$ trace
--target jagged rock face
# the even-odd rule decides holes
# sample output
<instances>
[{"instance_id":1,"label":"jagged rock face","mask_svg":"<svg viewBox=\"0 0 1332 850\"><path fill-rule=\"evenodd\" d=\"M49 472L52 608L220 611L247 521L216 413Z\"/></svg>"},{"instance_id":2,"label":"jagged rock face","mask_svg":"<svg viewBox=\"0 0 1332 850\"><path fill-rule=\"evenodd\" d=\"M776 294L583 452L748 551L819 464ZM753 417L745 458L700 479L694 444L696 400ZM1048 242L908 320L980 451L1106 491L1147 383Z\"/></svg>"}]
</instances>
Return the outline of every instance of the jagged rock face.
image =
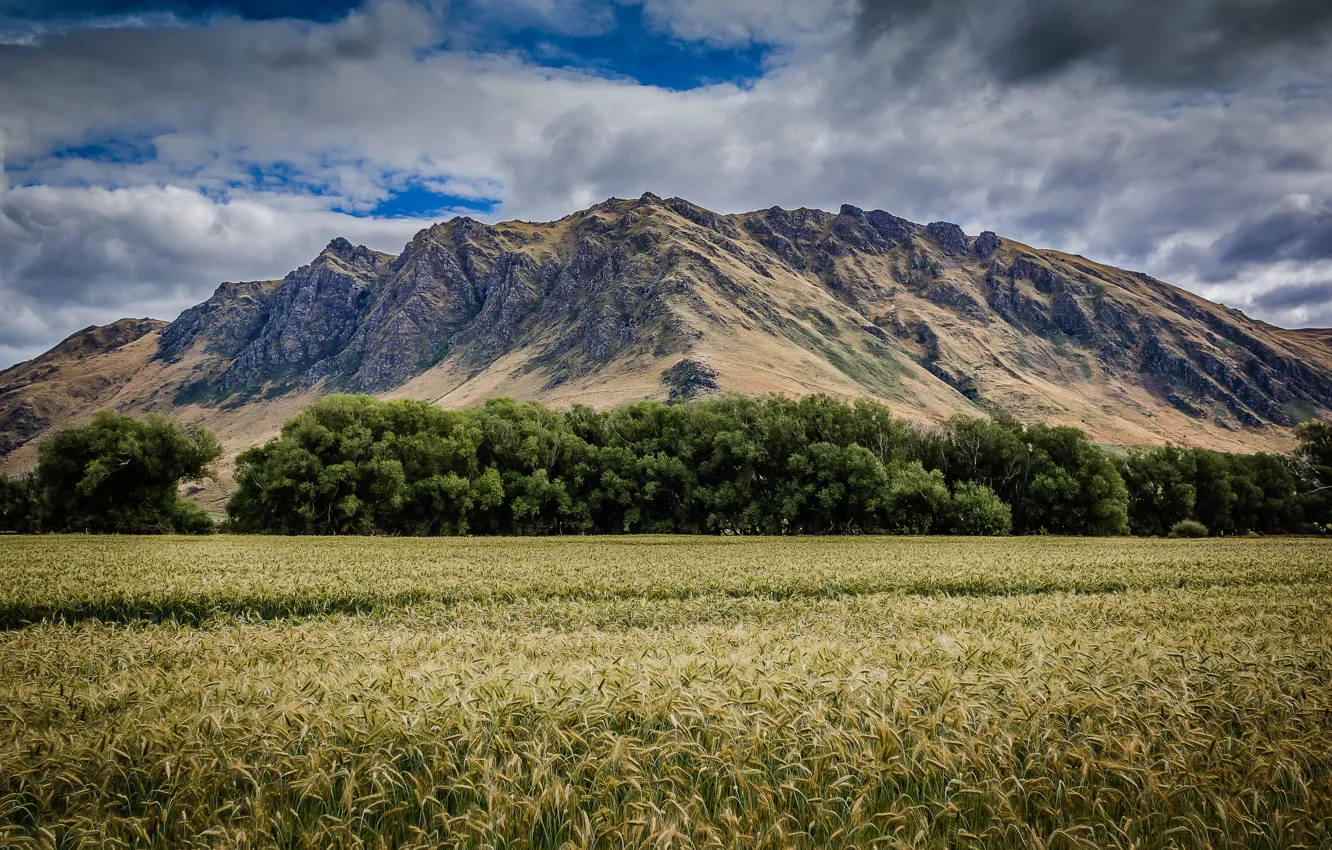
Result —
<instances>
[{"instance_id":1,"label":"jagged rock face","mask_svg":"<svg viewBox=\"0 0 1332 850\"><path fill-rule=\"evenodd\" d=\"M843 205L832 223L831 232L840 242L859 252L884 252L899 244L909 242L913 235L915 226L906 221L879 210L867 212L850 205ZM834 248L833 253L843 253Z\"/></svg>"},{"instance_id":2,"label":"jagged rock face","mask_svg":"<svg viewBox=\"0 0 1332 850\"><path fill-rule=\"evenodd\" d=\"M1031 280L1039 292L1046 293L1052 293L1061 289L1064 281L1052 270L1035 258L1028 255L1023 255L1015 259L1009 271L1010 277Z\"/></svg>"},{"instance_id":3,"label":"jagged rock face","mask_svg":"<svg viewBox=\"0 0 1332 850\"><path fill-rule=\"evenodd\" d=\"M254 338L267 316L268 306L267 290L276 283L249 282L245 283L223 283L208 300L185 311L163 331L159 341L159 352L163 358L172 361L179 359L201 339L206 341L206 352L230 359L234 357Z\"/></svg>"},{"instance_id":4,"label":"jagged rock face","mask_svg":"<svg viewBox=\"0 0 1332 850\"><path fill-rule=\"evenodd\" d=\"M540 370L547 390L625 362L703 363L685 356L698 345L742 331L797 345L859 382L863 358L900 355L977 404L1004 408L1011 398L994 389L996 379L1030 381L1024 399L1048 386L1103 380L1144 388L1166 409L1225 428L1287 426L1311 410L1332 410L1332 361L1295 339L1149 278L1004 240L987 230L973 240L952 222L916 224L883 211L844 205L837 211L771 209L723 216L681 199L645 195L635 200L612 199L548 225L514 222L491 226L464 217L423 230L394 258L335 239L315 261L277 282L225 284L207 302L187 311L160 334L159 358L176 362L192 351L209 355L198 369L213 398L307 385L380 392L396 387L441 363L474 375L509 355L521 355L522 370Z\"/></svg>"},{"instance_id":5,"label":"jagged rock face","mask_svg":"<svg viewBox=\"0 0 1332 850\"><path fill-rule=\"evenodd\" d=\"M966 235L958 225L947 222L932 222L926 226L926 233L947 253L959 255L968 252L969 241Z\"/></svg>"},{"instance_id":6,"label":"jagged rock face","mask_svg":"<svg viewBox=\"0 0 1332 850\"><path fill-rule=\"evenodd\" d=\"M666 209L714 232L722 247L739 250L730 237L745 238L736 223L677 198L665 202L643 199L630 212L611 207L620 217L584 215L569 253L536 259L528 248L545 240L461 218L420 232L396 259L337 239L313 262L274 284L226 284L207 302L186 312L163 333L158 356L173 361L195 348L229 361L206 380L211 396L192 387L192 395L211 397L305 386L325 379L329 387L374 392L396 387L455 353L460 362L481 368L524 342L525 335L541 339L540 362L554 373L553 383L590 372L631 348L663 354L680 348L687 336L668 302L692 297L668 271L682 256L657 250L660 234L640 227L644 218Z\"/></svg>"},{"instance_id":7,"label":"jagged rock face","mask_svg":"<svg viewBox=\"0 0 1332 850\"><path fill-rule=\"evenodd\" d=\"M744 218L744 227L757 241L791 267L797 270L803 270L809 265L806 253L825 237L825 229L833 217L823 211L803 209L790 211L774 207Z\"/></svg>"},{"instance_id":8,"label":"jagged rock face","mask_svg":"<svg viewBox=\"0 0 1332 850\"><path fill-rule=\"evenodd\" d=\"M1014 326L1039 334L1045 334L1049 329L1051 322L1047 314L1047 307L1042 301L1026 294L1013 279L993 278L988 304L1003 320Z\"/></svg>"},{"instance_id":9,"label":"jagged rock face","mask_svg":"<svg viewBox=\"0 0 1332 850\"><path fill-rule=\"evenodd\" d=\"M330 367L357 333L366 308L373 296L377 278L390 258L340 238L333 240L313 262L289 274L279 283L223 284L207 302L185 312L162 333L158 355L167 360L176 360L195 347L226 361L219 372L202 381L208 394L221 395L256 389L266 384L310 386L329 374Z\"/></svg>"},{"instance_id":10,"label":"jagged rock face","mask_svg":"<svg viewBox=\"0 0 1332 850\"><path fill-rule=\"evenodd\" d=\"M339 357L335 384L354 389L375 390L393 387L438 362L446 355L450 340L476 317L485 302L486 282L499 246L489 229L468 219L459 219L452 228L438 226L418 234L399 257L389 265L378 284L375 298L365 305L363 317L346 351Z\"/></svg>"},{"instance_id":11,"label":"jagged rock face","mask_svg":"<svg viewBox=\"0 0 1332 850\"><path fill-rule=\"evenodd\" d=\"M717 372L706 364L685 358L662 373L661 382L670 389L668 399L693 399L707 393L717 391L718 387L716 382Z\"/></svg>"},{"instance_id":12,"label":"jagged rock face","mask_svg":"<svg viewBox=\"0 0 1332 850\"><path fill-rule=\"evenodd\" d=\"M1002 247L1002 242L996 234L992 231L984 231L977 238L973 246L976 253L982 260L987 260L997 251Z\"/></svg>"},{"instance_id":13,"label":"jagged rock face","mask_svg":"<svg viewBox=\"0 0 1332 850\"><path fill-rule=\"evenodd\" d=\"M1066 292L1058 292L1052 299L1052 322L1065 334L1085 342L1095 341L1099 335L1098 329L1091 317L1074 296Z\"/></svg>"}]
</instances>

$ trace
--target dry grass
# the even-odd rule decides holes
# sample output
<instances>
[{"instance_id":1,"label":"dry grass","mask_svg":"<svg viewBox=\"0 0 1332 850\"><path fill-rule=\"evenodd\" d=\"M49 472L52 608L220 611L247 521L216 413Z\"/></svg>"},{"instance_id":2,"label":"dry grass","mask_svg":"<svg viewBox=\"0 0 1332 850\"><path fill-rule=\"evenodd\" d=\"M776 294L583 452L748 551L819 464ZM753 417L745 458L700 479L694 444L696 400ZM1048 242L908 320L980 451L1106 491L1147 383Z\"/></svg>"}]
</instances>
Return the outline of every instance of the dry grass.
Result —
<instances>
[{"instance_id":1,"label":"dry grass","mask_svg":"<svg viewBox=\"0 0 1332 850\"><path fill-rule=\"evenodd\" d=\"M16 846L235 847L1317 847L1332 844L1332 549L1321 541L793 540L588 539L503 541L0 538L0 594L8 628L0 634L0 841ZM21 626L38 608L65 619Z\"/></svg>"}]
</instances>

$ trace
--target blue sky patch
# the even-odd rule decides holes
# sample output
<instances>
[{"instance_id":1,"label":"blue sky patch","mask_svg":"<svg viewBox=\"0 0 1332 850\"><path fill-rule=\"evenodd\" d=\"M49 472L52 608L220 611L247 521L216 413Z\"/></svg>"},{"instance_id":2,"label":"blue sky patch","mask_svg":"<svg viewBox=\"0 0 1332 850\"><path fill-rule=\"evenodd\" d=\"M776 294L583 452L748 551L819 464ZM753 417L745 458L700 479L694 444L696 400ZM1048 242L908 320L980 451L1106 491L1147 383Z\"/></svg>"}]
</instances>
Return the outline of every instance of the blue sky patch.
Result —
<instances>
[{"instance_id":1,"label":"blue sky patch","mask_svg":"<svg viewBox=\"0 0 1332 850\"><path fill-rule=\"evenodd\" d=\"M599 11L597 26L573 34L550 22L501 14L484 2L464 0L453 7L453 13L468 33L465 48L499 52L515 52L544 67L587 70L676 91L717 83L745 84L760 76L771 46L760 43L727 48L678 38L648 20L640 3L607 1ZM254 20L289 18L318 22L338 20L365 3L345 0L83 0L0 0L0 20L71 27L125 18L170 16L184 22L203 22L219 14Z\"/></svg>"},{"instance_id":2,"label":"blue sky patch","mask_svg":"<svg viewBox=\"0 0 1332 850\"><path fill-rule=\"evenodd\" d=\"M402 218L441 219L457 214L491 214L500 206L500 200L462 196L434 189L426 181L396 175L395 185L389 188L388 197L373 204L360 203L339 196L335 189L312 178L289 163L276 162L263 165L254 164L249 167L250 180L231 183L231 188L268 192L283 192L330 198L332 210L360 218Z\"/></svg>"},{"instance_id":3,"label":"blue sky patch","mask_svg":"<svg viewBox=\"0 0 1332 850\"><path fill-rule=\"evenodd\" d=\"M737 48L717 48L704 43L680 40L651 26L639 4L614 5L614 25L599 33L574 35L559 33L536 27L529 27L492 34L497 49L517 50L535 63L547 67L598 71L613 76L632 78L643 84L676 90L684 90L717 83L745 84L761 75L764 61L771 49L766 44L751 44Z\"/></svg>"},{"instance_id":4,"label":"blue sky patch","mask_svg":"<svg viewBox=\"0 0 1332 850\"><path fill-rule=\"evenodd\" d=\"M105 138L76 145L57 149L50 154L57 159L81 159L104 163L141 164L156 158L157 150L151 136L144 136L137 138Z\"/></svg>"},{"instance_id":5,"label":"blue sky patch","mask_svg":"<svg viewBox=\"0 0 1332 850\"><path fill-rule=\"evenodd\" d=\"M442 219L453 215L470 213L487 215L495 211L499 204L498 200L468 198L437 192L420 183L410 183L404 188L393 192L389 198L368 209L342 209L338 210L354 216L366 218L419 218Z\"/></svg>"}]
</instances>

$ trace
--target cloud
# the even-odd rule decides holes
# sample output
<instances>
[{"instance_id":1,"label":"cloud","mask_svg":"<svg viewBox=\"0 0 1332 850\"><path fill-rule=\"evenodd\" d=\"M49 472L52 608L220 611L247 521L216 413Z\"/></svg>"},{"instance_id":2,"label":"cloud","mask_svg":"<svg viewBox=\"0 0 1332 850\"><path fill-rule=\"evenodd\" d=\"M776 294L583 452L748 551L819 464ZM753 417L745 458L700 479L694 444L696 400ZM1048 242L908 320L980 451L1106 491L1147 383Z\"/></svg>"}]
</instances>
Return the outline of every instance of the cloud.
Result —
<instances>
[{"instance_id":1,"label":"cloud","mask_svg":"<svg viewBox=\"0 0 1332 850\"><path fill-rule=\"evenodd\" d=\"M646 14L678 38L691 41L702 41L717 45L741 45L755 43L772 43L784 45L803 44L810 41L822 42L842 36L857 12L856 0L729 0L725 2L710 0L641 0Z\"/></svg>"},{"instance_id":2,"label":"cloud","mask_svg":"<svg viewBox=\"0 0 1332 850\"><path fill-rule=\"evenodd\" d=\"M333 213L307 200L256 196L219 202L187 189L144 187L128 189L38 187L10 189L0 199L0 353L15 359L34 355L75 329L125 316L173 317L183 309L203 299L223 280L274 279L311 260L333 235L343 235L376 248L396 252L423 223L400 220L367 220Z\"/></svg>"},{"instance_id":3,"label":"cloud","mask_svg":"<svg viewBox=\"0 0 1332 850\"><path fill-rule=\"evenodd\" d=\"M1083 65L1092 65L1127 83L1154 86L1208 86L1229 83L1271 62L1324 50L1332 37L1332 4L1319 0L1070 0L863 0L854 29L862 49L885 40L903 51L895 69L901 74L914 74L941 50L958 44L1001 82L1014 83L1041 81Z\"/></svg>"},{"instance_id":4,"label":"cloud","mask_svg":"<svg viewBox=\"0 0 1332 850\"><path fill-rule=\"evenodd\" d=\"M904 3L889 26L842 0L803 4L643 0L645 27L624 37L694 40L705 45L776 45L761 77L744 86L721 84L673 92L595 69L540 67L525 53L477 36L484 23L459 2L448 9L380 0L329 22L227 18L171 28L70 30L28 46L0 45L0 132L5 168L0 217L0 357L45 347L80 326L128 315L171 317L227 279L275 277L302 263L336 234L396 252L421 222L364 218L414 187L496 206L492 218L555 219L609 196L680 195L725 213L772 206L879 207L921 222L942 219L1146 271L1278 321L1306 322L1286 301L1323 279L1319 212L1332 196L1332 60L1302 50L1320 32L1316 8L1306 36L1276 38L1274 24L1260 22L1226 63L1194 44L1199 69L1261 68L1244 85L1223 90L1169 70L1185 52L1137 79L1115 40L1039 73L977 69L974 38L990 12L962 1ZM567 33L599 32L608 4L511 0L486 6L495 19ZM927 34L935 26L943 33L921 41L920 72L901 75L907 33ZM1183 0L1173 15L1203 23L1218 5ZM1000 1L1009 11L1050 8L1085 22L1071 7ZM1022 22L991 21L1000 44ZM1145 20L1184 31L1147 9ZM1113 0L1111 10L1134 12L1127 0Z\"/></svg>"},{"instance_id":5,"label":"cloud","mask_svg":"<svg viewBox=\"0 0 1332 850\"><path fill-rule=\"evenodd\" d=\"M1271 263L1284 260L1307 261L1332 259L1332 205L1326 201L1316 202L1306 194L1289 197L1276 209L1259 217L1246 219L1219 240L1216 246L1221 264Z\"/></svg>"},{"instance_id":6,"label":"cloud","mask_svg":"<svg viewBox=\"0 0 1332 850\"><path fill-rule=\"evenodd\" d=\"M1332 279L1310 283L1305 283L1283 286L1261 293L1254 298L1254 303L1263 309L1280 310L1307 309L1311 307L1321 308L1325 312L1332 308Z\"/></svg>"}]
</instances>

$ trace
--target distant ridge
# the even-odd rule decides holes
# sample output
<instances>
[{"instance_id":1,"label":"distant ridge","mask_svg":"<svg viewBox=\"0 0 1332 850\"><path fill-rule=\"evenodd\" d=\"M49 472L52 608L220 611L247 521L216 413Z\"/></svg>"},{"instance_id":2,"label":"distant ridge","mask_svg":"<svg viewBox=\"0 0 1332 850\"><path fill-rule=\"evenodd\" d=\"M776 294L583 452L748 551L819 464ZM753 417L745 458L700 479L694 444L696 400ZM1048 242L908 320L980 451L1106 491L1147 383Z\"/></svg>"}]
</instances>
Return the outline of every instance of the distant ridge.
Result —
<instances>
[{"instance_id":1,"label":"distant ridge","mask_svg":"<svg viewBox=\"0 0 1332 850\"><path fill-rule=\"evenodd\" d=\"M32 464L35 439L52 427L85 418L98 408L166 412L216 428L232 454L273 434L284 419L323 391L344 390L419 397L456 407L499 394L603 407L641 398L686 397L706 392L865 395L883 399L904 417L927 421L1003 408L1025 419L1079 425L1101 442L1126 445L1166 442L1233 450L1285 447L1296 422L1332 411L1332 331L1279 329L1149 277L940 222L920 225L878 210L770 210L720 215L681 199L650 195L608 200L554 222L485 224L462 217L424 229L394 257L336 238L311 262L278 281L222 284L210 298L169 323L129 319L80 331L39 357L0 372L0 455L10 471Z\"/></svg>"}]
</instances>

